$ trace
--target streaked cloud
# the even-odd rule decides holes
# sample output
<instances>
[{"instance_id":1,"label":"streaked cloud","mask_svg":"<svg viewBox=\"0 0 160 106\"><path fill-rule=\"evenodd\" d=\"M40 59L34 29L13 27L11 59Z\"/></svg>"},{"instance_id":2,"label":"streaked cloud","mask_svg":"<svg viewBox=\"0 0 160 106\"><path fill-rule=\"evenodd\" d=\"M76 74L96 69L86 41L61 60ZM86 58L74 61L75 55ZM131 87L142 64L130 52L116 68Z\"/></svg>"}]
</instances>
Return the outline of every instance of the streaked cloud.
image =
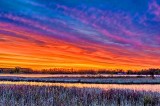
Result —
<instances>
[{"instance_id":1,"label":"streaked cloud","mask_svg":"<svg viewBox=\"0 0 160 106\"><path fill-rule=\"evenodd\" d=\"M17 0L1 0L0 7L0 65L3 66L10 67L17 66L35 68L52 68L56 67L65 68L96 68L117 69L117 68L128 69L160 68L159 60L160 60L160 12L160 4L158 0L148 1L149 0L138 1L128 0L120 1L116 0L110 1L101 0L103 1L94 0L91 2L87 0L78 1L74 0L72 2L63 0L62 1L36 0L29 0L25 1Z\"/></svg>"}]
</instances>

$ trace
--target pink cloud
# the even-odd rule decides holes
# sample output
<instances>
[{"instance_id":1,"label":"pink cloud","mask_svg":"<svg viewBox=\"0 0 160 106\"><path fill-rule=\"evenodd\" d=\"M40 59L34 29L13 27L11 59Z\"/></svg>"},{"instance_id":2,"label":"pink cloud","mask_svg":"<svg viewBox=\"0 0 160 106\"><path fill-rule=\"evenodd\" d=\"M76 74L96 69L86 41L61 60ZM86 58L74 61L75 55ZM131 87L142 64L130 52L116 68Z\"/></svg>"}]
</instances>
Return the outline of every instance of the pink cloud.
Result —
<instances>
[{"instance_id":1,"label":"pink cloud","mask_svg":"<svg viewBox=\"0 0 160 106\"><path fill-rule=\"evenodd\" d=\"M160 21L160 6L155 0L150 4L149 5L149 10L151 13L151 14L155 15L155 19L156 21Z\"/></svg>"}]
</instances>

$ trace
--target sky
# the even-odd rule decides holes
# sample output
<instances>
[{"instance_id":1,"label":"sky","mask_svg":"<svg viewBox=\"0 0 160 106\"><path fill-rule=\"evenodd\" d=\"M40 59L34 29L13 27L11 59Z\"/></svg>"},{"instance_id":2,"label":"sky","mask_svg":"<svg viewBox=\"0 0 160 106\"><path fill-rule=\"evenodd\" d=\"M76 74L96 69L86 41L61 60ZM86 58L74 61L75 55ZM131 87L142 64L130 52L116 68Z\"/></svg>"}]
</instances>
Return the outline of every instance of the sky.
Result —
<instances>
[{"instance_id":1,"label":"sky","mask_svg":"<svg viewBox=\"0 0 160 106\"><path fill-rule=\"evenodd\" d=\"M1 0L0 3L0 67L26 67L36 69L61 68L88 69L123 69L125 70L130 69L134 70L152 68L160 68L160 0Z\"/></svg>"}]
</instances>

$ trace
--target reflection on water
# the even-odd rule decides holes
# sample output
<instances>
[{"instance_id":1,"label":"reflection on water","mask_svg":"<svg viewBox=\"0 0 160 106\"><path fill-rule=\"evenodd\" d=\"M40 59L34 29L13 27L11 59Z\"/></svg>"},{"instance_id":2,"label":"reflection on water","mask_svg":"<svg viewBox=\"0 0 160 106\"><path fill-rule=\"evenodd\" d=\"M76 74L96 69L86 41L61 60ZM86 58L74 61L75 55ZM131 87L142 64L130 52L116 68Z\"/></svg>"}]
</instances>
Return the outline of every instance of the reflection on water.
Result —
<instances>
[{"instance_id":1,"label":"reflection on water","mask_svg":"<svg viewBox=\"0 0 160 106\"><path fill-rule=\"evenodd\" d=\"M21 77L34 78L40 78L51 77L55 78L53 77L68 77L66 78L72 77L76 77L74 78L81 77L139 77L139 76L143 77L141 76L146 77L151 75L127 75L123 74L125 75L111 74L94 74L96 75L92 74L0 74L0 77L3 76ZM155 77L160 77L160 75L155 75Z\"/></svg>"},{"instance_id":2,"label":"reflection on water","mask_svg":"<svg viewBox=\"0 0 160 106\"><path fill-rule=\"evenodd\" d=\"M160 84L153 84L155 85L149 84L135 84L131 85L123 84L89 84L73 83L54 83L38 82L18 82L4 81L0 81L0 84L3 85L13 85L11 84L18 85L30 85L45 86L57 86L70 87L87 88L99 88L108 90L109 89L126 89L137 90L142 91L140 90L149 91L156 92L160 92Z\"/></svg>"}]
</instances>

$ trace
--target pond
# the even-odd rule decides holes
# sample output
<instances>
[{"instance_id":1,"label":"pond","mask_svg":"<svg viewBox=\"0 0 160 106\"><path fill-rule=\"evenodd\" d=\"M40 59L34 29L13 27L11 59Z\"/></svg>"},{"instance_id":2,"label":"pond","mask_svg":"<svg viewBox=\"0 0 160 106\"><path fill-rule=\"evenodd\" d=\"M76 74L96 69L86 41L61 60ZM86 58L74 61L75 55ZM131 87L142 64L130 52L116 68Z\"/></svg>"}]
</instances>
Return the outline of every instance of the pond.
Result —
<instances>
[{"instance_id":1,"label":"pond","mask_svg":"<svg viewBox=\"0 0 160 106\"><path fill-rule=\"evenodd\" d=\"M56 83L40 82L26 82L18 81L20 82L4 81L0 81L0 85L30 85L34 86L32 85L41 86L57 86L70 87L85 88L96 88L108 90L111 89L127 89L141 91L145 91L160 92L160 84L153 84L155 85L151 84L90 84L74 83Z\"/></svg>"}]
</instances>

